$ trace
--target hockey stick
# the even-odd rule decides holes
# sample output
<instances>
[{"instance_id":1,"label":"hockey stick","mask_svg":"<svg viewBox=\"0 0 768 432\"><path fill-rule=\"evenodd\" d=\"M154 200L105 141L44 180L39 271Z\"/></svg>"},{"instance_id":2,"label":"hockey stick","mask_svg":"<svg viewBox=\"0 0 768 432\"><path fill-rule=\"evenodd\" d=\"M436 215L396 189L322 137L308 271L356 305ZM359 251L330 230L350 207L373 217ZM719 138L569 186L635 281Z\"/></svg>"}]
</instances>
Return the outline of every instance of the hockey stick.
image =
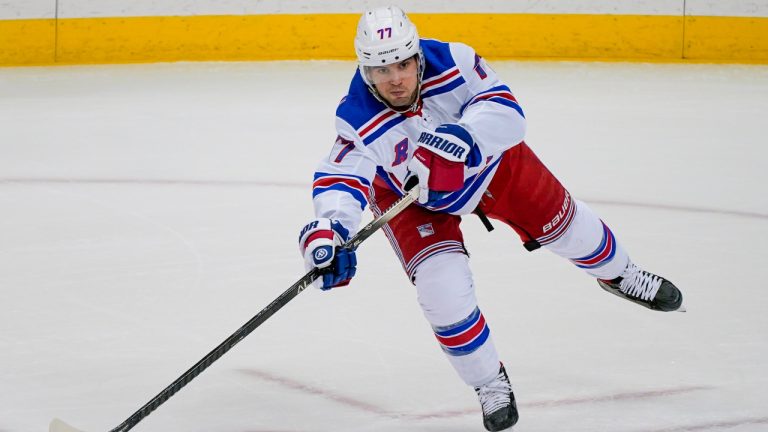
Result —
<instances>
[{"instance_id":1,"label":"hockey stick","mask_svg":"<svg viewBox=\"0 0 768 432\"><path fill-rule=\"evenodd\" d=\"M244 325L152 399L118 426L109 432L127 432L201 373L285 305L303 291L316 279L320 276L320 272L315 268L300 279ZM411 187L407 193L390 207L380 216L363 227L360 231L340 248L355 249L364 241L418 198L418 187ZM53 419L49 427L49 432L83 432L58 419Z\"/></svg>"}]
</instances>

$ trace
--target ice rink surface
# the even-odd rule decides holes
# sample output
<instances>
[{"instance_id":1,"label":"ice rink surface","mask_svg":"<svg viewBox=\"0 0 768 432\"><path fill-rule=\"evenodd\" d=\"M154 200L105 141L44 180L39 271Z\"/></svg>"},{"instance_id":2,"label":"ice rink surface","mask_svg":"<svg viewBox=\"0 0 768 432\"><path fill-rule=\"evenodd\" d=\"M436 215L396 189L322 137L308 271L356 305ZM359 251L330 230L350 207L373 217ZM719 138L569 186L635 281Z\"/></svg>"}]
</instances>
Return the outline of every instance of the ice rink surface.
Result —
<instances>
[{"instance_id":1,"label":"ice rink surface","mask_svg":"<svg viewBox=\"0 0 768 432\"><path fill-rule=\"evenodd\" d=\"M0 432L46 431L52 417L60 417L89 432L110 430L124 420L304 274L296 243L299 229L312 217L310 186L313 168L334 141L333 115L355 66L350 62L281 62L273 63L216 63L0 69ZM654 313L603 292L590 277L545 250L527 253L511 229L500 225L489 234L473 215L463 223L482 308L513 383L522 415L515 432L609 432L768 431L768 193L768 66L550 62L492 62L523 105L529 122L528 143L578 199L586 200L612 228L636 262L673 280L684 291L688 313ZM135 431L190 432L458 432L483 430L476 395L460 381L443 356L415 300L415 293L384 237L379 232L360 247L358 274L351 287L327 293L307 290L136 427Z\"/></svg>"}]
</instances>

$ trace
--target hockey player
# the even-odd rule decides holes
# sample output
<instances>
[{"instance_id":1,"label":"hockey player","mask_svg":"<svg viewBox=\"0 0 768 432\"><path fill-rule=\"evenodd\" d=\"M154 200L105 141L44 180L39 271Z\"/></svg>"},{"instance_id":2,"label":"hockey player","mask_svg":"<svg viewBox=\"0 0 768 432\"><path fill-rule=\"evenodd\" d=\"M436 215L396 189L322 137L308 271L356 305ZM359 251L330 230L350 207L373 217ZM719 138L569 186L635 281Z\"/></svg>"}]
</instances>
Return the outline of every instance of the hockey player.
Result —
<instances>
[{"instance_id":1,"label":"hockey player","mask_svg":"<svg viewBox=\"0 0 768 432\"><path fill-rule=\"evenodd\" d=\"M412 176L418 178L419 200L391 221L384 230L409 279L415 285L422 310L445 354L460 377L476 391L482 408L484 425L489 432L508 429L518 421L518 412L509 379L499 358L486 321L476 301L473 281L459 223L462 216L473 212L511 225L529 251L543 247L565 258L597 279L602 289L653 310L674 311L681 308L682 294L672 283L635 265L607 225L584 203L572 197L523 140L526 129L525 114L510 89L469 45L420 38L414 25L397 6L367 10L359 21L354 44L359 64L347 94L336 110L337 137L329 156L321 161L314 177L313 198L316 217L300 233L299 245L308 270L316 266L325 273L316 283L322 290L347 285L356 272L355 251L335 249L357 231L366 205L377 215L404 194L404 186Z\"/></svg>"}]
</instances>

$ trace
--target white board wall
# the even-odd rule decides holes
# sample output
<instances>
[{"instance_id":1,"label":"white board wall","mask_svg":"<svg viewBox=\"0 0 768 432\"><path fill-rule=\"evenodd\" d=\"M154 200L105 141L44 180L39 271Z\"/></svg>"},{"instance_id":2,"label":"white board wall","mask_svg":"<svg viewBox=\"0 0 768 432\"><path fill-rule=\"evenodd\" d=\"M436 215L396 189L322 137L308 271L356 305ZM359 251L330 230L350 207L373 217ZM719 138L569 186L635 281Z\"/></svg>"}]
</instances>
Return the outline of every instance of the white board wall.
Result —
<instances>
[{"instance_id":1,"label":"white board wall","mask_svg":"<svg viewBox=\"0 0 768 432\"><path fill-rule=\"evenodd\" d=\"M596 0L586 1L564 0L488 0L471 2L464 0L367 0L363 1L341 0L263 0L259 1L247 0L0 0L0 19L86 18L91 17L138 16L230 15L293 14L338 13L359 13L364 7L396 4L408 12L417 13L441 12L446 13L504 13L666 15L727 16L743 16L768 17L768 0Z\"/></svg>"}]
</instances>

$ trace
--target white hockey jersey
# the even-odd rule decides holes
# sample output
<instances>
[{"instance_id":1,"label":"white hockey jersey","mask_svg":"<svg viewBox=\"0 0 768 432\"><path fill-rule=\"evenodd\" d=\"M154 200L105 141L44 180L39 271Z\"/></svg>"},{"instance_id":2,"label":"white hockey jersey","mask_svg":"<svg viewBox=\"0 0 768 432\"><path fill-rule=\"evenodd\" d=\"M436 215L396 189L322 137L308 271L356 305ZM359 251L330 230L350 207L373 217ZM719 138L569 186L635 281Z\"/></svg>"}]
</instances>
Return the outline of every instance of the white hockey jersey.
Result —
<instances>
[{"instance_id":1,"label":"white hockey jersey","mask_svg":"<svg viewBox=\"0 0 768 432\"><path fill-rule=\"evenodd\" d=\"M339 220L352 234L358 230L374 177L379 175L398 195L403 195L402 184L408 172L408 163L416 148L417 139L424 127L433 130L443 123L458 123L470 132L475 142L466 162L464 188L448 195L427 209L461 215L473 212L496 170L503 152L523 141L526 125L523 112L507 85L499 81L494 71L467 45L427 39L420 40L425 62L425 67L421 89L422 107L419 113L399 113L389 108L370 93L358 70L353 79L347 96L342 100L336 111L337 139L328 158L321 161L314 176L313 197L316 217L325 217Z\"/></svg>"}]
</instances>

